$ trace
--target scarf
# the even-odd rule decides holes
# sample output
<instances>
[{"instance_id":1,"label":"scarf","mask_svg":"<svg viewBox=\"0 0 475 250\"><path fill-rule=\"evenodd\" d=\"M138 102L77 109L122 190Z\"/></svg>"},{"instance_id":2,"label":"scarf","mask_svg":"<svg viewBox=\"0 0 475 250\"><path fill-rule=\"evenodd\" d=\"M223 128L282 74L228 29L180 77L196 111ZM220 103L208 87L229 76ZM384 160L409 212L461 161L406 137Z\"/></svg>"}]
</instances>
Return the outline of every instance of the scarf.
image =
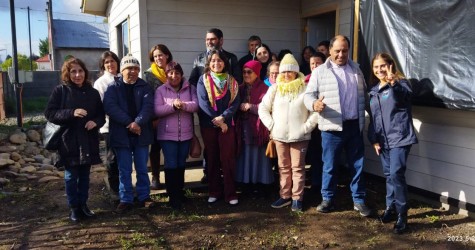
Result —
<instances>
[{"instance_id":1,"label":"scarf","mask_svg":"<svg viewBox=\"0 0 475 250\"><path fill-rule=\"evenodd\" d=\"M304 77L303 73L298 73L297 78L287 83L283 82L284 76L280 74L278 76L276 80L278 93L282 96L286 96L290 98L292 100L297 97L297 96L301 91L302 88L305 88Z\"/></svg>"},{"instance_id":2,"label":"scarf","mask_svg":"<svg viewBox=\"0 0 475 250\"><path fill-rule=\"evenodd\" d=\"M212 108L217 111L216 101L222 99L229 91L231 95L229 105L233 102L236 97L238 93L238 84L236 80L230 75L226 73L218 73L213 76L211 75L215 73L209 73L204 75L204 85L208 95L208 98ZM217 79L218 83L216 83L214 79ZM225 80L219 80L223 78Z\"/></svg>"},{"instance_id":3,"label":"scarf","mask_svg":"<svg viewBox=\"0 0 475 250\"><path fill-rule=\"evenodd\" d=\"M241 122L248 122L250 126L252 134L252 144L260 146L266 145L269 140L269 132L267 128L262 123L262 122L257 114L252 114L248 111L244 112L239 111ZM267 93L268 88L258 77L255 82L251 85L243 83L240 87L239 92L241 96L241 100L245 100L250 103L254 105L258 105L261 103L263 96ZM246 120L242 119L245 118Z\"/></svg>"},{"instance_id":4,"label":"scarf","mask_svg":"<svg viewBox=\"0 0 475 250\"><path fill-rule=\"evenodd\" d=\"M165 72L164 69L160 68L154 61L151 65L152 72L155 77L159 79L162 83L165 83L167 81L167 77Z\"/></svg>"}]
</instances>

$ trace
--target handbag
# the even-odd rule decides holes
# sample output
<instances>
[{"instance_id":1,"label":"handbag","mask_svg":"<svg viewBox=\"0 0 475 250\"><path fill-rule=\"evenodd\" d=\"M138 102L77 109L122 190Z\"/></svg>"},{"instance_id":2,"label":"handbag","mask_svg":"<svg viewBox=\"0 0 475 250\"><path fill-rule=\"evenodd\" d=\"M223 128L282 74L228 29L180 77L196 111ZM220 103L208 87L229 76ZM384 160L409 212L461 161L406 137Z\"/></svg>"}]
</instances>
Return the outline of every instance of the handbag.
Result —
<instances>
[{"instance_id":1,"label":"handbag","mask_svg":"<svg viewBox=\"0 0 475 250\"><path fill-rule=\"evenodd\" d=\"M61 138L65 128L64 127L48 121L45 126L43 130L43 144L45 149L50 150L58 150L61 142ZM60 107L63 108L65 107L66 92L64 88L66 87L62 86L62 95Z\"/></svg>"},{"instance_id":2,"label":"handbag","mask_svg":"<svg viewBox=\"0 0 475 250\"><path fill-rule=\"evenodd\" d=\"M201 156L202 148L201 144L197 136L196 135L194 128L194 114L192 113L192 118L193 134L193 138L192 136L189 152L189 156L192 158L198 158ZM191 84L189 87L190 98L192 97L191 90Z\"/></svg>"},{"instance_id":3,"label":"handbag","mask_svg":"<svg viewBox=\"0 0 475 250\"><path fill-rule=\"evenodd\" d=\"M201 144L198 138L194 132L193 134L193 138L192 136L190 148L189 155L192 158L198 158L202 155L201 154L202 149Z\"/></svg>"},{"instance_id":4,"label":"handbag","mask_svg":"<svg viewBox=\"0 0 475 250\"><path fill-rule=\"evenodd\" d=\"M273 139L270 139L267 145L266 151L265 153L268 158L277 158L277 152L275 143Z\"/></svg>"}]
</instances>

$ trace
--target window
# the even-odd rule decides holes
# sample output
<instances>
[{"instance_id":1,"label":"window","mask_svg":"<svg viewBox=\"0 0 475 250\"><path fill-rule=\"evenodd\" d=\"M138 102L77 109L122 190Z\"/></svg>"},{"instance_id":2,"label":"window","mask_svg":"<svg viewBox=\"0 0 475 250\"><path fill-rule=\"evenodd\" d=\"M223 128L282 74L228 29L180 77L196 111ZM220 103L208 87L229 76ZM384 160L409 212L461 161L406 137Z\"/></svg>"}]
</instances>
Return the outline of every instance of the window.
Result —
<instances>
[{"instance_id":1,"label":"window","mask_svg":"<svg viewBox=\"0 0 475 250\"><path fill-rule=\"evenodd\" d=\"M117 30L118 40L117 38L118 43L118 47L119 57L122 57L128 54L129 52L129 30L128 25L129 21L128 19L126 20L117 26Z\"/></svg>"}]
</instances>

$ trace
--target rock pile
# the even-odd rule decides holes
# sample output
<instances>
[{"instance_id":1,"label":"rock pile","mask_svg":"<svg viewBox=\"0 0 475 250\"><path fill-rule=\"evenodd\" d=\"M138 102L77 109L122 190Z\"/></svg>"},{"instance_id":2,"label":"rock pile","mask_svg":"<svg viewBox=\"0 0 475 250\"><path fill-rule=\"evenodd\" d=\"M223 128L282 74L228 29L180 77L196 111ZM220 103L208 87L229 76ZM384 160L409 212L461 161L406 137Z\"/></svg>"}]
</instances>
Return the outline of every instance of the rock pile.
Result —
<instances>
[{"instance_id":1,"label":"rock pile","mask_svg":"<svg viewBox=\"0 0 475 250\"><path fill-rule=\"evenodd\" d=\"M40 183L45 183L50 181L61 180L64 178L64 171L58 169L54 165L57 159L57 153L43 149L41 132L42 128L31 128L25 132L18 129L9 135L5 136L0 142L0 187L4 186L12 182L29 182L34 181ZM96 172L101 171L105 171L105 167L99 166L93 166L92 171Z\"/></svg>"}]
</instances>

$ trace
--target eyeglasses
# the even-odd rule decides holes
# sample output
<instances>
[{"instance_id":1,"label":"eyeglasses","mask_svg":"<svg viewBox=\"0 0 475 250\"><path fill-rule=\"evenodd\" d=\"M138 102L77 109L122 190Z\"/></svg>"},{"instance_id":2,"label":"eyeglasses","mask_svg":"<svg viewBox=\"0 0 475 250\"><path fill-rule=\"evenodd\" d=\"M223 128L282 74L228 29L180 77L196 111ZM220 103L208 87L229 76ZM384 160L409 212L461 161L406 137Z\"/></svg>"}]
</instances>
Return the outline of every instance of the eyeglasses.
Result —
<instances>
[{"instance_id":1,"label":"eyeglasses","mask_svg":"<svg viewBox=\"0 0 475 250\"><path fill-rule=\"evenodd\" d=\"M251 70L245 70L244 69L243 74L251 74L254 72Z\"/></svg>"}]
</instances>

